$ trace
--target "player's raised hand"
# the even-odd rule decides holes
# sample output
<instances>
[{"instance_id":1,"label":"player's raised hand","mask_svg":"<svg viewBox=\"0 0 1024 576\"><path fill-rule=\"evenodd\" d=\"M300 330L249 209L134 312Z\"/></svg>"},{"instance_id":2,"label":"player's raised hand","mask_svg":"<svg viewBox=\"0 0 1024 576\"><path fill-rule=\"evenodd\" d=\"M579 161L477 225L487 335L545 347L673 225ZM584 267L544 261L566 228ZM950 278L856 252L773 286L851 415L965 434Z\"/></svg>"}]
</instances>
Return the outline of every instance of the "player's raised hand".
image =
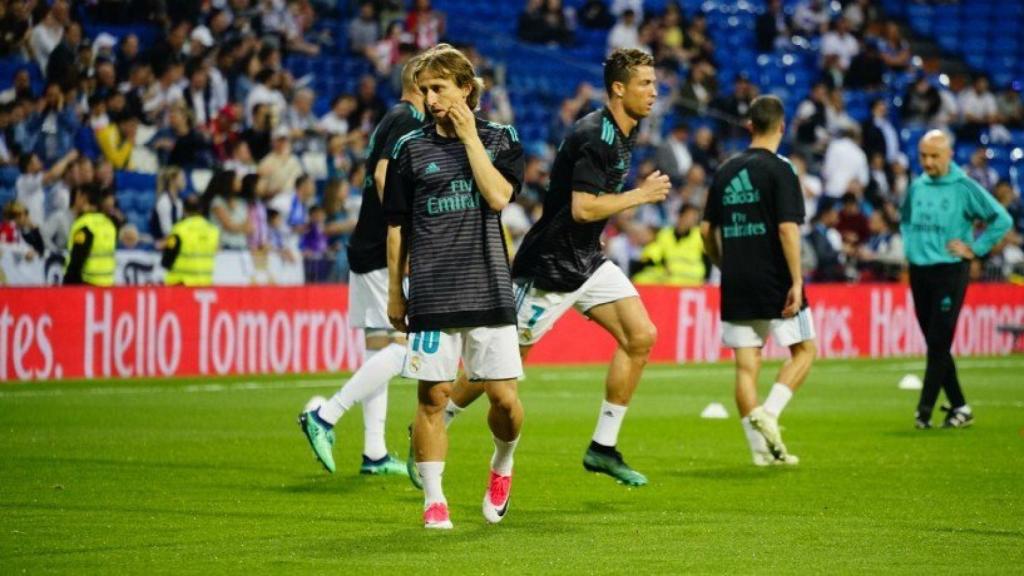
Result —
<instances>
[{"instance_id":1,"label":"player's raised hand","mask_svg":"<svg viewBox=\"0 0 1024 576\"><path fill-rule=\"evenodd\" d=\"M392 291L389 295L387 310L389 320L394 328L400 332L405 333L409 330L406 321L406 317L407 303L404 294L401 293L395 294Z\"/></svg>"},{"instance_id":2,"label":"player's raised hand","mask_svg":"<svg viewBox=\"0 0 1024 576\"><path fill-rule=\"evenodd\" d=\"M670 178L659 171L655 171L649 175L637 189L643 203L656 203L665 200L671 188Z\"/></svg>"},{"instance_id":3,"label":"player's raised hand","mask_svg":"<svg viewBox=\"0 0 1024 576\"><path fill-rule=\"evenodd\" d=\"M449 108L447 115L450 119L457 135L462 142L468 142L477 137L476 119L472 111L464 101L458 101Z\"/></svg>"}]
</instances>

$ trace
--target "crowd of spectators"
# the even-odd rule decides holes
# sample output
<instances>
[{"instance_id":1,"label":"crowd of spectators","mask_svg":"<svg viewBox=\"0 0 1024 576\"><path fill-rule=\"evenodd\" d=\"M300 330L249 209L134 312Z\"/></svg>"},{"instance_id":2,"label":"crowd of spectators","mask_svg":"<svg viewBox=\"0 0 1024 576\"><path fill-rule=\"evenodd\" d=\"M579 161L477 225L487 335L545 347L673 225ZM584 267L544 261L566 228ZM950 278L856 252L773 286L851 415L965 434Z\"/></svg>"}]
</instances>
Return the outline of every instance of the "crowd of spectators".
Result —
<instances>
[{"instance_id":1,"label":"crowd of spectators","mask_svg":"<svg viewBox=\"0 0 1024 576\"><path fill-rule=\"evenodd\" d=\"M804 0L787 12L779 0L771 0L756 21L756 41L760 52L795 50L801 46L817 46L817 77L789 120L784 150L798 170L806 207L804 262L807 279L814 281L860 281L899 280L904 272L902 244L899 233L900 206L911 179L911 163L900 140L901 128L940 128L964 142L1009 143L1010 130L1024 127L1019 86L1002 86L996 95L984 73L966 79L943 77L940 83L924 72L898 22L883 19L871 0L848 0L840 3ZM660 103L640 134L637 156L643 158L636 179L656 169L669 175L676 189L662 205L645 207L616 216L609 231L608 252L623 268L639 273L651 262L643 254L659 233L678 227L678 216L692 206L700 207L717 166L745 142L744 120L748 106L761 90L745 71L735 75L729 87L719 85L717 61L724 56L712 42L704 13L687 14L671 1L662 13L643 12L642 1L588 2L580 12L566 11L559 2L529 1L520 21L520 37L526 41L566 44L577 26L607 28L607 50L633 46L653 53L661 85ZM987 164L992 151L980 143L963 169L1002 201L1015 217L1016 228L984 262L975 262L974 277L998 279L1024 274L1020 191ZM573 121L597 106L590 86L584 86L553 113L548 143L556 145ZM898 74L914 75L897 109L891 109L885 79ZM853 118L845 105L849 90L865 93L870 97L866 118ZM540 21L567 23L566 33L531 36L547 29Z\"/></svg>"},{"instance_id":2,"label":"crowd of spectators","mask_svg":"<svg viewBox=\"0 0 1024 576\"><path fill-rule=\"evenodd\" d=\"M102 209L119 227L120 247L159 246L182 213L182 197L199 193L208 218L221 229L222 248L304 262L310 281L346 279L345 245L360 204L369 134L388 106L402 64L413 54L446 38L447 17L427 0L357 0L340 38L315 25L319 13L337 14L332 2L308 0L222 0L176 3L143 2L129 21L155 23L160 31L148 46L137 34L85 36L84 24L121 21L126 12L107 9L118 2L71 3L67 0L13 0L0 7L0 57L23 59L9 88L0 92L0 169L16 173L16 199L4 207L0 241L30 258L64 251L73 214L71 200L79 187L97 186L107 193ZM813 40L819 48L818 78L790 118L785 149L799 175L807 210L805 263L808 279L826 281L899 279L903 271L898 208L912 176L898 133L904 127L943 127L966 141L1003 142L1024 118L1020 96L1012 86L993 91L984 75L973 78L958 92L919 71L894 111L881 91L887 74L917 71L917 62L898 23L883 21L869 0L829 3L806 0L787 12L774 0L756 21L756 42L761 51L789 50ZM670 176L675 189L665 202L614 216L605 243L611 259L636 274L651 266L649 245L673 231L681 238L704 198L717 167L746 138L742 118L761 88L747 73L736 74L726 86L718 82L718 59L727 58L713 43L705 14L687 13L671 1L662 12L645 11L641 0L590 0L572 9L558 0L527 0L515 31L524 42L571 46L582 30L607 30L607 49L638 46L655 54L661 95L652 117L641 125L635 179L659 169ZM502 218L515 245L538 217L554 150L574 121L602 105L603 89L583 83L570 98L551 108L547 141L529 148L523 191ZM986 149L980 146L965 169L1011 210L1018 228L985 261L989 275L1003 277L1021 266L1024 225L1018 190L988 166ZM318 94L304 78L295 78L283 64L289 55L311 57L330 52L365 60L374 72L361 78L352 93ZM156 173L155 202L146 231L139 231L120 209L115 174L119 170ZM510 124L516 119L501 71L470 46L462 45L486 81L480 113L491 120ZM878 93L866 118L854 119L846 109L845 96L849 89Z\"/></svg>"}]
</instances>

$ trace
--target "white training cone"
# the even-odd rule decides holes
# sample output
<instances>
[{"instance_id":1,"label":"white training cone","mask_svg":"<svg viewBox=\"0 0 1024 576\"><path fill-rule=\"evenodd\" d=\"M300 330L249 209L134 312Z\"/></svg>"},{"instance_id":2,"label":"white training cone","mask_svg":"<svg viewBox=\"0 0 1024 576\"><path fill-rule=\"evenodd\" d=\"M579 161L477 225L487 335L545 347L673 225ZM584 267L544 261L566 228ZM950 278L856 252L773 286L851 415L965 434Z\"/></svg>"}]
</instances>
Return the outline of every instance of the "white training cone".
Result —
<instances>
[{"instance_id":1,"label":"white training cone","mask_svg":"<svg viewBox=\"0 0 1024 576\"><path fill-rule=\"evenodd\" d=\"M710 419L727 419L729 415L724 405L720 403L714 402L708 405L701 413L701 418Z\"/></svg>"},{"instance_id":2,"label":"white training cone","mask_svg":"<svg viewBox=\"0 0 1024 576\"><path fill-rule=\"evenodd\" d=\"M906 374L901 379L898 386L900 390L921 390L923 387L923 382L916 374Z\"/></svg>"}]
</instances>

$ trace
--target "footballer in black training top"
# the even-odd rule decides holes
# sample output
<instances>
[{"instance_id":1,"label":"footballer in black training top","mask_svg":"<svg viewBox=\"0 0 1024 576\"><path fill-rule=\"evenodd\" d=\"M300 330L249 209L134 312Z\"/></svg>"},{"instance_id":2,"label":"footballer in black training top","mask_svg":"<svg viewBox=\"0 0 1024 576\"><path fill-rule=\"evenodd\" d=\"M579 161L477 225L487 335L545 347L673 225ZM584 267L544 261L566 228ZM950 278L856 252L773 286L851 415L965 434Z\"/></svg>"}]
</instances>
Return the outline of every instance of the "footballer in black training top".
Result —
<instances>
[{"instance_id":1,"label":"footballer in black training top","mask_svg":"<svg viewBox=\"0 0 1024 576\"><path fill-rule=\"evenodd\" d=\"M626 209L664 200L670 188L668 177L656 172L634 189L624 190L640 119L649 115L657 97L656 82L651 56L637 49L615 50L604 63L604 76L609 105L578 120L558 149L541 219L527 234L514 260L513 275L517 288L516 300L520 350L523 357L569 308L574 308L605 328L618 342L606 381L606 395L599 412L598 423L583 462L585 469L610 475L625 485L646 485L646 477L628 466L617 449L618 435L626 411L655 340L655 328L628 276L602 255L601 236L609 217ZM479 388L460 380L453 393L449 411L455 413L479 395Z\"/></svg>"},{"instance_id":2,"label":"footballer in black training top","mask_svg":"<svg viewBox=\"0 0 1024 576\"><path fill-rule=\"evenodd\" d=\"M782 441L777 420L787 402L809 373L816 352L814 326L803 291L800 256L801 242L800 227L805 217L802 191L795 170L788 160L776 153L785 129L783 104L776 96L763 96L755 99L748 110L752 140L749 148L726 162L715 175L706 202L702 231L708 256L721 270L722 345L734 349L736 360L736 401L755 465L796 464L799 459L788 452ZM778 344L789 347L793 359L783 365L763 406L758 406L757 381L761 363L761 350L770 331Z\"/></svg>"},{"instance_id":3,"label":"footballer in black training top","mask_svg":"<svg viewBox=\"0 0 1024 576\"><path fill-rule=\"evenodd\" d=\"M419 380L418 407L412 433L413 450L424 493L424 525L428 528L452 528L441 484L447 449L447 437L443 409L461 360L467 377L481 383L492 403L488 418L495 447L482 511L487 522L501 522L508 509L514 451L522 420L522 407L517 396L517 380L523 371L518 350L512 281L500 215L522 184L524 165L523 150L514 127L484 122L473 115L482 88L467 57L443 43L422 54L414 75L434 121L398 139L389 162L384 204L388 220L389 318L396 328L409 331L409 341L403 375ZM400 288L406 261L409 269L409 295L407 301Z\"/></svg>"},{"instance_id":4,"label":"footballer in black training top","mask_svg":"<svg viewBox=\"0 0 1024 576\"><path fill-rule=\"evenodd\" d=\"M410 475L407 465L388 454L384 436L387 410L387 387L390 381L401 372L405 354L405 335L395 330L387 317L388 287L386 244L387 228L382 203L386 172L391 151L401 136L424 125L423 97L412 77L416 62L415 56L402 68L402 100L391 108L380 121L370 138L362 200L357 225L349 241L348 254L351 271L349 282L349 326L364 329L366 360L356 373L329 399L319 406L312 403L300 417L300 424L318 459L328 471L334 472L335 464L333 459L334 427L340 418L357 403L362 404L365 434L360 474Z\"/></svg>"}]
</instances>

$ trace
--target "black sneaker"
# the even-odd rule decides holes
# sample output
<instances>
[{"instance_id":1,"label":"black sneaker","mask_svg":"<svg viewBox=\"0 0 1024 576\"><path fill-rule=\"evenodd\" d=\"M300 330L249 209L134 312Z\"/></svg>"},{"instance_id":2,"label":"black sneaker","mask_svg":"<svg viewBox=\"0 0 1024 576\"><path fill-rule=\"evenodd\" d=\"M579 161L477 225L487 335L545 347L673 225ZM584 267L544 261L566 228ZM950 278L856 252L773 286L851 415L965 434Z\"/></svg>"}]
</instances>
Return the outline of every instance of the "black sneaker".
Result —
<instances>
[{"instance_id":1,"label":"black sneaker","mask_svg":"<svg viewBox=\"0 0 1024 576\"><path fill-rule=\"evenodd\" d=\"M930 420L930 414L925 414L920 411L916 411L915 414L915 428L921 430L931 429L932 427Z\"/></svg>"},{"instance_id":2,"label":"black sneaker","mask_svg":"<svg viewBox=\"0 0 1024 576\"><path fill-rule=\"evenodd\" d=\"M952 408L948 406L941 407L947 414L942 426L944 428L964 428L972 425L974 418L969 408L962 407Z\"/></svg>"}]
</instances>

